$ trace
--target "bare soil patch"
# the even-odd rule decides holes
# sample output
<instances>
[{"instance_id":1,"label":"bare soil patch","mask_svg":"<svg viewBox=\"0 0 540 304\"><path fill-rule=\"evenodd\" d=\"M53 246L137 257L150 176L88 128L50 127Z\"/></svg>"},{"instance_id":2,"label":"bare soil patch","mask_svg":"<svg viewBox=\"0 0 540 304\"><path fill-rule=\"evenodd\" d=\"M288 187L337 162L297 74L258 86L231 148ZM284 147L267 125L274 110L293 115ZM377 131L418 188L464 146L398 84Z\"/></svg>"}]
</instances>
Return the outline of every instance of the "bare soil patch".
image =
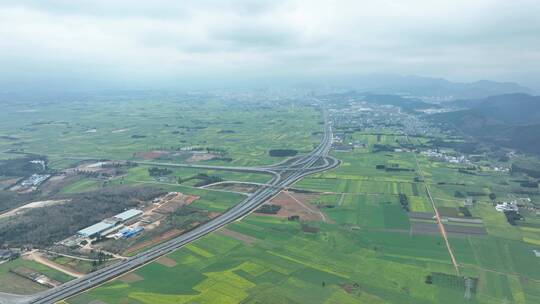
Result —
<instances>
[{"instance_id":1,"label":"bare soil patch","mask_svg":"<svg viewBox=\"0 0 540 304\"><path fill-rule=\"evenodd\" d=\"M486 235L487 232L484 226L478 225L472 225L468 226L460 225L452 225L444 224L445 229L447 233L456 236L465 236ZM438 226L435 222L427 222L411 221L411 227L413 234L438 235L441 233Z\"/></svg>"},{"instance_id":2,"label":"bare soil patch","mask_svg":"<svg viewBox=\"0 0 540 304\"><path fill-rule=\"evenodd\" d=\"M150 240L143 242L137 244L127 249L124 253L124 255L130 254L142 249L153 246L173 238L183 233L183 231L178 229L172 229L163 234L156 237Z\"/></svg>"},{"instance_id":3,"label":"bare soil patch","mask_svg":"<svg viewBox=\"0 0 540 304\"><path fill-rule=\"evenodd\" d=\"M160 205L152 211L157 213L166 214L171 213L184 206L188 205L192 203L196 200L200 198L199 196L183 195L185 194L178 192L171 192L156 200L154 204Z\"/></svg>"},{"instance_id":4,"label":"bare soil patch","mask_svg":"<svg viewBox=\"0 0 540 304\"><path fill-rule=\"evenodd\" d=\"M33 252L23 257L25 259L34 261L47 266L54 269L69 275L73 277L79 278L83 276L84 276L84 274L77 271L66 266L58 264L50 260L45 256L41 254L38 252Z\"/></svg>"},{"instance_id":5,"label":"bare soil patch","mask_svg":"<svg viewBox=\"0 0 540 304\"><path fill-rule=\"evenodd\" d=\"M43 183L40 187L43 195L53 195L57 193L66 186L79 180L83 177L80 176L64 174L60 174L62 175L57 175L53 176Z\"/></svg>"},{"instance_id":6,"label":"bare soil patch","mask_svg":"<svg viewBox=\"0 0 540 304\"><path fill-rule=\"evenodd\" d=\"M119 280L125 283L132 283L144 280L144 277L132 272L129 273L124 275L120 277L119 276Z\"/></svg>"},{"instance_id":7,"label":"bare soil patch","mask_svg":"<svg viewBox=\"0 0 540 304\"><path fill-rule=\"evenodd\" d=\"M282 192L268 203L270 204L282 206L276 215L267 215L270 216L277 216L283 218L287 218L291 216L295 215L299 216L300 220L305 221L323 221L325 218L321 211L315 206L314 206L307 202L320 196L316 194L296 193L286 193Z\"/></svg>"},{"instance_id":8,"label":"bare soil patch","mask_svg":"<svg viewBox=\"0 0 540 304\"><path fill-rule=\"evenodd\" d=\"M197 162L202 161L209 160L213 159L217 157L217 155L210 153L193 153L191 157L186 161L189 162Z\"/></svg>"},{"instance_id":9,"label":"bare soil patch","mask_svg":"<svg viewBox=\"0 0 540 304\"><path fill-rule=\"evenodd\" d=\"M156 260L156 262L164 266L169 267L173 267L179 264L174 260L166 256L163 256Z\"/></svg>"},{"instance_id":10,"label":"bare soil patch","mask_svg":"<svg viewBox=\"0 0 540 304\"><path fill-rule=\"evenodd\" d=\"M206 188L212 189L229 191L247 193L252 193L256 191L259 187L258 185L254 184L237 183L231 182L228 182L224 183L220 183L212 185Z\"/></svg>"},{"instance_id":11,"label":"bare soil patch","mask_svg":"<svg viewBox=\"0 0 540 304\"><path fill-rule=\"evenodd\" d=\"M169 155L169 153L168 151L156 150L152 150L154 151L140 152L136 153L136 156L142 158L146 160L151 160L159 158L162 156Z\"/></svg>"},{"instance_id":12,"label":"bare soil patch","mask_svg":"<svg viewBox=\"0 0 540 304\"><path fill-rule=\"evenodd\" d=\"M3 218L17 215L22 213L30 209L36 208L40 208L59 204L63 204L68 202L71 200L65 199L61 200L49 200L32 202L17 208L9 211L2 214L0 214L0 218Z\"/></svg>"},{"instance_id":13,"label":"bare soil patch","mask_svg":"<svg viewBox=\"0 0 540 304\"><path fill-rule=\"evenodd\" d=\"M445 207L437 207L438 211L441 217L460 217L459 212L457 208Z\"/></svg>"},{"instance_id":14,"label":"bare soil patch","mask_svg":"<svg viewBox=\"0 0 540 304\"><path fill-rule=\"evenodd\" d=\"M19 179L20 178L7 178L0 180L0 188L3 189L8 188L16 184Z\"/></svg>"},{"instance_id":15,"label":"bare soil patch","mask_svg":"<svg viewBox=\"0 0 540 304\"><path fill-rule=\"evenodd\" d=\"M444 224L446 230L449 234L476 235L486 235L487 231L485 227L479 225L475 226L450 225Z\"/></svg>"},{"instance_id":16,"label":"bare soil patch","mask_svg":"<svg viewBox=\"0 0 540 304\"><path fill-rule=\"evenodd\" d=\"M62 182L66 177L65 175L56 175L49 178L49 179L42 184L42 188L47 186L48 187L54 187L58 184Z\"/></svg>"},{"instance_id":17,"label":"bare soil patch","mask_svg":"<svg viewBox=\"0 0 540 304\"><path fill-rule=\"evenodd\" d=\"M360 287L360 286L358 283L354 282L352 283L346 283L340 284L340 287L346 292L350 294L356 293L359 291Z\"/></svg>"},{"instance_id":18,"label":"bare soil patch","mask_svg":"<svg viewBox=\"0 0 540 304\"><path fill-rule=\"evenodd\" d=\"M440 233L439 227L438 227L437 223L433 222L426 222L412 221L411 224L412 233L414 234L435 235L439 235Z\"/></svg>"},{"instance_id":19,"label":"bare soil patch","mask_svg":"<svg viewBox=\"0 0 540 304\"><path fill-rule=\"evenodd\" d=\"M152 205L144 211L144 214L141 219L141 222L146 223L146 229L152 229L158 226L160 219L184 206L188 205L192 203L200 197L198 196L185 195L179 192L170 192L160 197L156 198L152 201Z\"/></svg>"},{"instance_id":20,"label":"bare soil patch","mask_svg":"<svg viewBox=\"0 0 540 304\"><path fill-rule=\"evenodd\" d=\"M247 235L234 231L230 230L226 228L223 228L219 230L218 229L217 233L222 235L227 236L240 241L249 246L251 246L255 241L256 243L257 239Z\"/></svg>"},{"instance_id":21,"label":"bare soil patch","mask_svg":"<svg viewBox=\"0 0 540 304\"><path fill-rule=\"evenodd\" d=\"M313 227L306 225L302 225L302 231L306 233L318 233L320 230L321 229L317 227Z\"/></svg>"}]
</instances>

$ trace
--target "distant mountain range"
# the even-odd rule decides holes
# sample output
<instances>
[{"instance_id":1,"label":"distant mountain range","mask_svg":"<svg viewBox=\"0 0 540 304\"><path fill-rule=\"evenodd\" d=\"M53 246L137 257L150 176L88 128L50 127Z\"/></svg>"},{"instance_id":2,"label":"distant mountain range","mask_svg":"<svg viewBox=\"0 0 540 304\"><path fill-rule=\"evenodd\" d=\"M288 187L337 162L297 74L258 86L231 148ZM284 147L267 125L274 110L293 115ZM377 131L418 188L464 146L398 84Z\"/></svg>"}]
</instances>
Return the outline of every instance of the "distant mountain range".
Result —
<instances>
[{"instance_id":1,"label":"distant mountain range","mask_svg":"<svg viewBox=\"0 0 540 304\"><path fill-rule=\"evenodd\" d=\"M77 86L62 85L63 91L56 86L44 88L35 88L21 87L5 88L0 85L0 102L35 101L52 101L75 99L79 99L83 96L94 97L98 95L105 96L144 96L159 94L164 94L168 96L193 92L211 94L247 92L254 90L258 93L276 94L276 92L297 96L307 93L319 95L349 92L367 92L378 95L399 95L410 99L415 97L427 101L444 101L462 99L481 99L489 96L513 93L535 94L532 90L516 83L485 80L470 82L453 82L445 79L410 75L406 76L393 74L375 74L361 75L357 74L335 75L327 75L323 76L292 76L276 78L268 78L262 77L250 79L237 79L233 77L226 79L216 79L214 85L210 78L207 83L191 86L186 84L176 88L172 86L165 89L154 89L141 87L120 89L109 89L99 87L95 90L78 88Z\"/></svg>"},{"instance_id":2,"label":"distant mountain range","mask_svg":"<svg viewBox=\"0 0 540 304\"><path fill-rule=\"evenodd\" d=\"M377 74L373 75L353 75L337 77L327 77L323 79L309 79L301 84L304 88L318 89L332 87L363 92L370 92L374 94L389 94L407 96L435 97L453 99L473 99L484 98L489 96L513 93L525 93L530 94L535 93L531 90L516 83L484 80L466 83L464 82L453 82L445 79L417 76L405 76L390 74Z\"/></svg>"},{"instance_id":3,"label":"distant mountain range","mask_svg":"<svg viewBox=\"0 0 540 304\"><path fill-rule=\"evenodd\" d=\"M449 125L462 131L482 141L489 142L503 146L517 149L534 154L540 154L540 96L533 96L526 94L505 94L479 99L466 101L462 100L455 102L461 107L466 107L467 109L458 111L436 114L429 116L434 121Z\"/></svg>"}]
</instances>

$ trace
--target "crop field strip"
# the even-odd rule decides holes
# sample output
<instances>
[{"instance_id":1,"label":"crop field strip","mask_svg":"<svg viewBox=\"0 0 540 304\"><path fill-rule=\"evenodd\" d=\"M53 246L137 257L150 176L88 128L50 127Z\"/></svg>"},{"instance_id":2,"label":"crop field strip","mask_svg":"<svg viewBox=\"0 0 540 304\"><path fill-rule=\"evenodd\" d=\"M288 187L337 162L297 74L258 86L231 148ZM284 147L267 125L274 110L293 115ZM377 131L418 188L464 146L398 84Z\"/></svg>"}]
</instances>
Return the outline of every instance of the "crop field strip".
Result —
<instances>
[{"instance_id":1,"label":"crop field strip","mask_svg":"<svg viewBox=\"0 0 540 304\"><path fill-rule=\"evenodd\" d=\"M307 257L305 252L310 252L308 247L320 248L317 242L295 238L302 244L295 251L295 247L287 246L285 251L275 252L275 250L265 251L264 256L259 253L253 256L250 260L250 262L261 266L256 266L256 272L244 270L244 266L240 263L242 271L240 274L245 277L247 276L243 274L243 270L249 272L248 278L256 282L258 281L257 277L269 277L263 281L267 281L272 277L276 279L281 278L281 280L291 283L287 276L294 275L292 277L301 276L302 280L298 281L304 288L313 287L313 283L306 285L302 282L306 280L311 281L315 278L323 278L327 281L329 285L344 280L344 273L350 272L349 267L336 267L330 258L330 260L326 259L326 255L331 252L324 253L324 256L313 260L313 256ZM222 237L217 238L217 237L212 236L207 239L201 240L201 245L196 245L197 249L193 251L191 250L178 252L172 255L181 255L185 256L188 251L190 257L186 257L182 260L177 260L178 263L185 263L185 261L198 261L201 263L209 259L220 260L225 252L218 250L219 254L215 254L216 250L213 245L216 244L217 239L221 239ZM257 242L256 248L258 252L265 247L265 243L269 243L279 242L280 239L277 234L274 238L266 232L263 236L264 240ZM264 218L262 223L266 223L266 229L275 229L282 225L283 222L268 222L268 219ZM340 288L332 288L332 294L337 293L345 298L349 298L350 296L345 297ZM238 272L239 267L227 266L228 271ZM343 273L340 273L337 278L331 278L336 275L335 269L342 269ZM236 246L227 250L246 250L246 248ZM327 270L325 266L320 266L330 262L333 266L329 269L333 270ZM291 297L296 297L296 293L284 292ZM207 253L198 253L201 249L205 252L212 252L212 257ZM301 274L307 270L309 270L309 276L306 272L307 277L305 277ZM235 226L243 224L240 223L230 228L238 231ZM215 276L213 275L209 275L207 281ZM215 265L211 269L217 266L223 270L222 266ZM78 303L75 298L72 303ZM329 295L332 297L337 296L335 295ZM310 260L314 262L305 262ZM330 271L328 274L324 274L328 271ZM257 224L258 220L253 223ZM263 248L258 249L261 245ZM254 231L250 229L246 231ZM294 230L290 230L292 234ZM196 287L200 285L193 285ZM223 241L219 241L221 244ZM304 248L301 251L300 248ZM257 274L254 278L254 274ZM318 281L316 284L320 284ZM233 265L237 263L236 261Z\"/></svg>"}]
</instances>

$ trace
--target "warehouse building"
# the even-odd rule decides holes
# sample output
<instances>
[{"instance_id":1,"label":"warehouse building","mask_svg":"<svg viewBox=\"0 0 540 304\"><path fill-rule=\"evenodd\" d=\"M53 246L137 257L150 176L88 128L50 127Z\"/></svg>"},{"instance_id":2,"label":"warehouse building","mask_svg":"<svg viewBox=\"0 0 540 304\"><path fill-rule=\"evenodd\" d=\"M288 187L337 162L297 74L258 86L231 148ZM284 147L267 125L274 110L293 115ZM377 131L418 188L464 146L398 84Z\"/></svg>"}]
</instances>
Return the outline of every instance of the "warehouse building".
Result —
<instances>
[{"instance_id":1,"label":"warehouse building","mask_svg":"<svg viewBox=\"0 0 540 304\"><path fill-rule=\"evenodd\" d=\"M82 236L92 238L97 236L101 233L113 227L115 225L114 224L106 222L100 222L93 225L78 231L77 233Z\"/></svg>"},{"instance_id":2,"label":"warehouse building","mask_svg":"<svg viewBox=\"0 0 540 304\"><path fill-rule=\"evenodd\" d=\"M130 209L118 214L111 218L106 219L100 222L88 227L78 231L77 234L86 237L93 238L101 235L105 235L114 231L115 226L135 218L141 215L143 211L135 209Z\"/></svg>"},{"instance_id":3,"label":"warehouse building","mask_svg":"<svg viewBox=\"0 0 540 304\"><path fill-rule=\"evenodd\" d=\"M134 218L142 214L143 212L143 211L135 209L130 209L114 216L116 218L122 222L125 222Z\"/></svg>"}]
</instances>

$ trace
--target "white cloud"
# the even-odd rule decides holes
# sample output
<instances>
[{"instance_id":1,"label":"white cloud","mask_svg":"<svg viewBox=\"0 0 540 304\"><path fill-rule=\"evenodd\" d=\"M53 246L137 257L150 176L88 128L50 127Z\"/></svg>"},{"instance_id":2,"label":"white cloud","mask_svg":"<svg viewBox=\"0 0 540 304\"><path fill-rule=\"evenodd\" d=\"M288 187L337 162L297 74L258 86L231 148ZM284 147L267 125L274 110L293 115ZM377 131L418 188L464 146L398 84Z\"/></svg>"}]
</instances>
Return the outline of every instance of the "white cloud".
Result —
<instances>
[{"instance_id":1,"label":"white cloud","mask_svg":"<svg viewBox=\"0 0 540 304\"><path fill-rule=\"evenodd\" d=\"M190 2L182 1L66 1L8 1L0 3L0 62L3 71L0 82L73 78L128 83L132 81L152 85L166 81L219 77L244 78L259 75L286 77L290 74L305 75L391 72L409 74L435 75L460 80L491 78L503 80L525 80L540 76L540 20L540 2L532 0L513 1L499 0L456 0L452 1L420 0L398 1L385 0L292 1L227 1L207 0Z\"/></svg>"}]
</instances>

